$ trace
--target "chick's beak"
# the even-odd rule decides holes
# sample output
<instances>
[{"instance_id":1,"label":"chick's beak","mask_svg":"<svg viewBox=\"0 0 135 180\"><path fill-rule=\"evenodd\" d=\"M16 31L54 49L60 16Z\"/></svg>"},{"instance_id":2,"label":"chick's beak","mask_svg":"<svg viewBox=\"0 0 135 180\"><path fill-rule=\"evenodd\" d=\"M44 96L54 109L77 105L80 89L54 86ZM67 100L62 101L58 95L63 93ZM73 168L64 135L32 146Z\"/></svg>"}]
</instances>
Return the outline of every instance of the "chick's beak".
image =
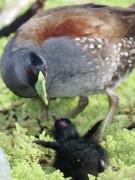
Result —
<instances>
[{"instance_id":1,"label":"chick's beak","mask_svg":"<svg viewBox=\"0 0 135 180\"><path fill-rule=\"evenodd\" d=\"M56 118L58 117L54 114L52 116L54 120L55 121L60 120L60 118Z\"/></svg>"}]
</instances>

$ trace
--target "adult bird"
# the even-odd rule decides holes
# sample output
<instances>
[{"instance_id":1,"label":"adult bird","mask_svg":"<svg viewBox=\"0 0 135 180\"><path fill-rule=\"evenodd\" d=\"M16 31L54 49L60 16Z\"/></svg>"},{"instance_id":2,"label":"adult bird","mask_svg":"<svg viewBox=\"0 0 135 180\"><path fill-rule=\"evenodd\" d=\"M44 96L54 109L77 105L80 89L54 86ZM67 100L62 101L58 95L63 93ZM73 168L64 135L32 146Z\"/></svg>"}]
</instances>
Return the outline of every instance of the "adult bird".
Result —
<instances>
[{"instance_id":1,"label":"adult bird","mask_svg":"<svg viewBox=\"0 0 135 180\"><path fill-rule=\"evenodd\" d=\"M9 89L17 95L22 97L29 98L37 96L35 85L37 81L39 71L42 71L46 79L46 84L47 94L49 98L60 97L87 96L91 94L103 93L104 92L108 95L110 104L109 112L102 127L102 132L113 118L118 105L118 97L114 90L117 85L124 79L134 67L135 59L135 10L131 8L113 7L103 5L89 4L84 4L82 5L77 5L61 7L48 10L41 11L20 27L11 40L10 40L5 49L2 58L2 76L5 83Z\"/></svg>"}]
</instances>

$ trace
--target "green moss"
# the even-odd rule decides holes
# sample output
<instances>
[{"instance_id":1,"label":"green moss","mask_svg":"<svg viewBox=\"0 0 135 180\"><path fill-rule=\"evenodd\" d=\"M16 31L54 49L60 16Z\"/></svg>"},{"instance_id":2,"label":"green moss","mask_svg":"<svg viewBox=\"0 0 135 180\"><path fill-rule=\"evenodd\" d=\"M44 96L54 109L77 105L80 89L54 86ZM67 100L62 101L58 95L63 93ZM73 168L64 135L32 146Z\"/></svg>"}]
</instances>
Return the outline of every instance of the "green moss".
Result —
<instances>
[{"instance_id":1,"label":"green moss","mask_svg":"<svg viewBox=\"0 0 135 180\"><path fill-rule=\"evenodd\" d=\"M0 145L4 150L7 155L8 160L10 164L12 176L13 180L36 180L41 179L46 180L50 179L55 180L60 180L64 179L63 174L51 167L54 157L54 151L40 147L32 142L36 138L33 136L27 135L28 131L27 129L22 128L16 123L16 129L14 130L12 135L7 136L5 132L0 133ZM109 154L109 168L103 173L101 173L97 179L100 180L105 179L109 180L118 178L118 179L122 180L122 178L127 179L132 179L135 174L135 153L134 149L135 145L135 130L130 131L126 129L116 129L115 133L105 134L105 140L101 143L107 150ZM49 141L53 140L44 132L40 135L39 139ZM119 171L112 171L110 167L117 167ZM43 168L39 165L39 160L41 160L45 163L42 163ZM94 177L90 176L90 179L94 179ZM109 129L113 129L113 126Z\"/></svg>"},{"instance_id":2,"label":"green moss","mask_svg":"<svg viewBox=\"0 0 135 180\"><path fill-rule=\"evenodd\" d=\"M13 134L9 136L9 134L7 137L6 133L0 133L0 145L4 150L4 151L7 155L8 160L10 165L12 177L13 180L36 180L40 179L45 180L51 179L49 180L63 180L63 174L58 170L53 169L55 168L49 168L48 165L52 160L53 155L54 157L54 152L48 149L44 149L44 148L39 149L38 145L37 145L32 142L36 139L35 138L34 136L28 136L27 133L27 129L22 128L17 124L16 123L16 128L13 132ZM39 139L49 141L53 140L47 135L46 135L44 131L40 136ZM41 167L39 163L41 157L43 161L44 159L44 168Z\"/></svg>"}]
</instances>

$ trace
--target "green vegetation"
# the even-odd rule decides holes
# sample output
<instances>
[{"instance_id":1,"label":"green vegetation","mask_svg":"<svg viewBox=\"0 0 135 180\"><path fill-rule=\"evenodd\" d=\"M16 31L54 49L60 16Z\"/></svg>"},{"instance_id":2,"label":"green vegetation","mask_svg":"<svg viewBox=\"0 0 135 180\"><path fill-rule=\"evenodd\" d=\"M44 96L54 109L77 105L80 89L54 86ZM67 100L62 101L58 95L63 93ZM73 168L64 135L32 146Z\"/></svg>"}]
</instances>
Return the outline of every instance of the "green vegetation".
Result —
<instances>
[{"instance_id":1,"label":"green vegetation","mask_svg":"<svg viewBox=\"0 0 135 180\"><path fill-rule=\"evenodd\" d=\"M1 78L0 79L0 127L0 146L4 149L10 164L13 180L36 180L40 179L45 180L63 180L63 174L57 171L52 168L52 163L54 159L54 152L50 150L42 148L32 143L35 138L34 136L39 133L39 125L38 120L41 120L41 124L45 125L45 131L40 135L40 139L51 140L51 131L53 124L51 117L49 122L44 122L42 115L42 104L40 104L38 99L24 99L16 96L6 88ZM108 151L110 157L109 164L119 169L115 172L109 168L103 173L99 175L98 180L116 180L114 179L124 180L135 179L135 130L130 131L124 128L135 122L135 100L134 96L135 88L135 72L132 72L123 84L118 87L116 91L119 95L120 99L119 107L113 123L108 127L104 134L104 140L102 144ZM89 97L90 102L84 111L73 120L81 134L83 134L96 122L104 118L108 111L108 100L106 95L93 95ZM61 116L77 105L78 97L66 99L60 99L52 100L50 106L50 117L54 112L57 116ZM110 1L105 0L93 1L95 2L114 5L121 5L126 6L134 2L134 0L123 0L119 1L114 0ZM48 0L46 4L47 8L72 3L69 1L56 0ZM0 38L0 54L1 54L5 45L10 38ZM96 178L90 176L91 180ZM44 161L39 163L39 159Z\"/></svg>"}]
</instances>

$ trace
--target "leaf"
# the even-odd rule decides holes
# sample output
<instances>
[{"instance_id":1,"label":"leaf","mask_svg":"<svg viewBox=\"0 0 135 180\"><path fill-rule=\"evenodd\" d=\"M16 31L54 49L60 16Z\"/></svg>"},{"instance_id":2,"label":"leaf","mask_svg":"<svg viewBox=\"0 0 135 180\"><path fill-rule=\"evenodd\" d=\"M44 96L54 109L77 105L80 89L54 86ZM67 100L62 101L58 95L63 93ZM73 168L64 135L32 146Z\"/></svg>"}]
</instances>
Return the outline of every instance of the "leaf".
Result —
<instances>
[{"instance_id":1,"label":"leaf","mask_svg":"<svg viewBox=\"0 0 135 180\"><path fill-rule=\"evenodd\" d=\"M44 76L42 72L40 70L39 73L38 80L35 86L35 90L36 89L38 94L42 99L47 106L48 104L48 102L46 90L46 81Z\"/></svg>"}]
</instances>

